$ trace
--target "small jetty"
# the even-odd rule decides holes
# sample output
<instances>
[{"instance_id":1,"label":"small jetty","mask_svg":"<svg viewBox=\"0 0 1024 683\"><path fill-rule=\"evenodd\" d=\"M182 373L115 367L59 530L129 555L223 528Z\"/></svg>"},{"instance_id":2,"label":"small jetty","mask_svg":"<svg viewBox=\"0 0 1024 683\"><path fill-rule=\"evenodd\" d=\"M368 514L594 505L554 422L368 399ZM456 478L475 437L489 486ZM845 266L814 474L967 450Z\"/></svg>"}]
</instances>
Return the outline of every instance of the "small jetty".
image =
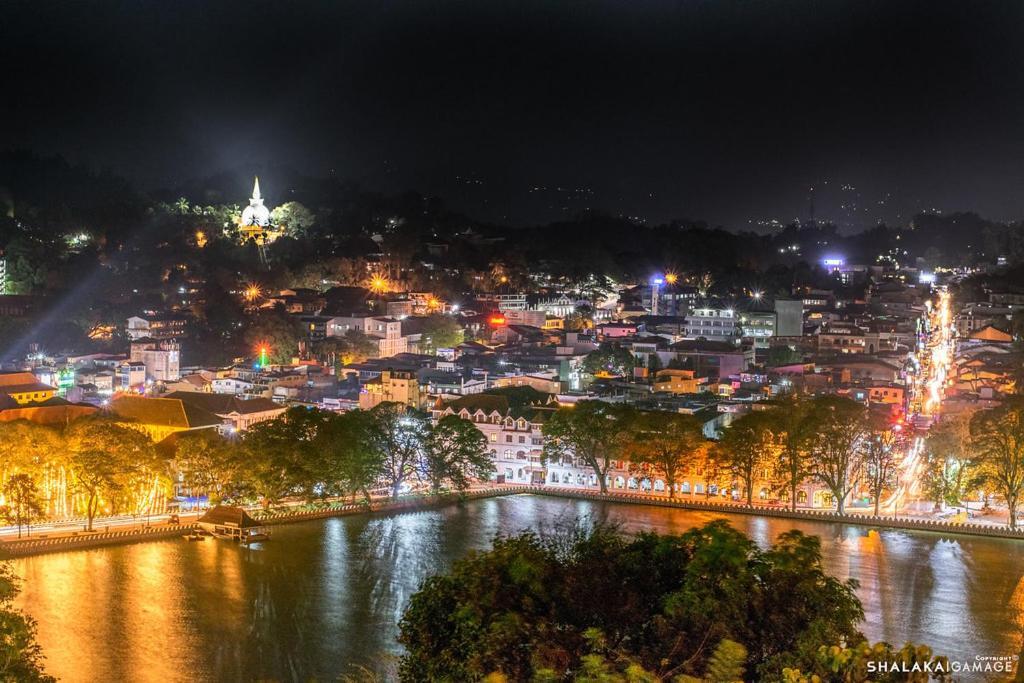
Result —
<instances>
[{"instance_id":1,"label":"small jetty","mask_svg":"<svg viewBox=\"0 0 1024 683\"><path fill-rule=\"evenodd\" d=\"M245 544L261 541L269 540L270 534L263 525L254 519L242 508L218 505L208 510L197 522L199 528L213 537L233 540Z\"/></svg>"}]
</instances>

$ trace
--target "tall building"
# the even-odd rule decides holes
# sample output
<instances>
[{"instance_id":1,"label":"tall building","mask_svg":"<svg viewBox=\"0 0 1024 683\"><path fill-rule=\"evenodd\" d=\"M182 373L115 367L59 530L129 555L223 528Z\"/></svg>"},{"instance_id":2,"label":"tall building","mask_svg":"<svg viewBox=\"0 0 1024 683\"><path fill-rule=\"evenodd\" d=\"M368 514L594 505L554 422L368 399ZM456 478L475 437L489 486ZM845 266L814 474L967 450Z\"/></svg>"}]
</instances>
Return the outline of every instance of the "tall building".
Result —
<instances>
[{"instance_id":1,"label":"tall building","mask_svg":"<svg viewBox=\"0 0 1024 683\"><path fill-rule=\"evenodd\" d=\"M803 310L804 302L799 299L788 300L784 299L775 299L776 320L775 335L782 337L798 337L803 335Z\"/></svg>"},{"instance_id":2,"label":"tall building","mask_svg":"<svg viewBox=\"0 0 1024 683\"><path fill-rule=\"evenodd\" d=\"M130 347L129 362L141 363L145 366L147 378L157 381L169 382L178 380L180 376L180 344L174 340L157 340L146 338L141 338L131 342Z\"/></svg>"},{"instance_id":3,"label":"tall building","mask_svg":"<svg viewBox=\"0 0 1024 683\"><path fill-rule=\"evenodd\" d=\"M359 407L365 411L385 402L399 403L417 409L423 408L423 402L426 397L414 372L388 369L382 372L380 377L368 381L363 387L359 397Z\"/></svg>"},{"instance_id":4,"label":"tall building","mask_svg":"<svg viewBox=\"0 0 1024 683\"><path fill-rule=\"evenodd\" d=\"M739 340L740 330L737 325L738 317L734 309L711 306L700 306L692 309L686 317L686 337L693 339L705 339L709 341L728 342L735 342Z\"/></svg>"},{"instance_id":5,"label":"tall building","mask_svg":"<svg viewBox=\"0 0 1024 683\"><path fill-rule=\"evenodd\" d=\"M776 334L777 320L777 314L773 311L747 311L741 315L740 326L742 337L751 339L757 348L767 348L771 337Z\"/></svg>"}]
</instances>

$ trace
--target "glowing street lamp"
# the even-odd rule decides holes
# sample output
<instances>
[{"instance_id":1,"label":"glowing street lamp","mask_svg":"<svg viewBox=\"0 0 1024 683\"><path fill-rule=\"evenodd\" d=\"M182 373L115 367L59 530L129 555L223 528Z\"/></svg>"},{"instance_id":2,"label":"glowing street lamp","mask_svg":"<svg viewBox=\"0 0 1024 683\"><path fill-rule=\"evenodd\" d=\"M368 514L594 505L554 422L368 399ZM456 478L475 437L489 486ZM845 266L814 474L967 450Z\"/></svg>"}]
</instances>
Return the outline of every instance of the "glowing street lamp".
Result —
<instances>
[{"instance_id":1,"label":"glowing street lamp","mask_svg":"<svg viewBox=\"0 0 1024 683\"><path fill-rule=\"evenodd\" d=\"M264 343L259 344L257 349L258 355L258 362L257 364L259 368L264 369L269 366L269 353L270 349L268 344Z\"/></svg>"},{"instance_id":2,"label":"glowing street lamp","mask_svg":"<svg viewBox=\"0 0 1024 683\"><path fill-rule=\"evenodd\" d=\"M367 283L367 288L373 293L378 295L388 292L391 288L390 283L385 275L378 273L374 273L370 277Z\"/></svg>"},{"instance_id":3,"label":"glowing street lamp","mask_svg":"<svg viewBox=\"0 0 1024 683\"><path fill-rule=\"evenodd\" d=\"M665 274L664 279L665 283L672 285L676 284L678 281L678 275L675 273L669 272Z\"/></svg>"},{"instance_id":4,"label":"glowing street lamp","mask_svg":"<svg viewBox=\"0 0 1024 683\"><path fill-rule=\"evenodd\" d=\"M244 299L248 302L252 302L258 299L261 294L261 289L259 285L254 283L248 284L243 292Z\"/></svg>"}]
</instances>

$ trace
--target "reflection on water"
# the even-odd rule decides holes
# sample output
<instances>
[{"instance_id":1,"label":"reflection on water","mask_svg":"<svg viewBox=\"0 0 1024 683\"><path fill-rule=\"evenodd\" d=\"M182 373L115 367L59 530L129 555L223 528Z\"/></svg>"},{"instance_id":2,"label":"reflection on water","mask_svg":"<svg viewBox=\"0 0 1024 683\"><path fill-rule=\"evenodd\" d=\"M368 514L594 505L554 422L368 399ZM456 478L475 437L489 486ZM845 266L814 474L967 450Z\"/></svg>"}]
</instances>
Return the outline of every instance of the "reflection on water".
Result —
<instances>
[{"instance_id":1,"label":"reflection on water","mask_svg":"<svg viewBox=\"0 0 1024 683\"><path fill-rule=\"evenodd\" d=\"M196 543L173 540L28 558L15 562L25 582L20 604L37 619L49 671L65 681L226 681L265 678L284 680L333 679L358 664L380 669L397 651L397 622L408 599L425 577L444 570L469 550L488 547L495 534L530 529L552 530L579 517L621 521L628 529L679 532L724 515L710 513L519 495L406 514L349 517L277 527L272 542L247 549L221 540ZM940 535L732 515L731 522L763 546L791 527L821 536L829 572L858 579L866 614L863 629L872 640L929 642L939 652L958 658L1018 653L1024 617L1024 543L984 538L947 538Z\"/></svg>"}]
</instances>

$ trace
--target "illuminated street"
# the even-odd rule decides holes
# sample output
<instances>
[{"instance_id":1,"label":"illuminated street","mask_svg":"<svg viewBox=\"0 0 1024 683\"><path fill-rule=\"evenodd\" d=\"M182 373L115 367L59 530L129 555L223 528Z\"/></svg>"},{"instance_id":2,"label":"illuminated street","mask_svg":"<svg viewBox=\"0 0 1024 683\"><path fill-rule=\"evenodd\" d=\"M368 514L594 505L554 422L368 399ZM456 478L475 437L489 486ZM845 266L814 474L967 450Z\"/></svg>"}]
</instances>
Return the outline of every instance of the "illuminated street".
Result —
<instances>
[{"instance_id":1,"label":"illuminated street","mask_svg":"<svg viewBox=\"0 0 1024 683\"><path fill-rule=\"evenodd\" d=\"M956 349L956 334L952 323L951 298L947 288L939 288L934 297L926 301L927 316L922 319L916 349L909 355L907 367L911 369L909 377L906 426L914 434L903 440L903 456L899 466L898 487L884 503L891 513L897 514L903 506L911 502L920 502L920 479L923 467L922 458L925 445L924 437L931 426L941 419L943 401Z\"/></svg>"}]
</instances>

